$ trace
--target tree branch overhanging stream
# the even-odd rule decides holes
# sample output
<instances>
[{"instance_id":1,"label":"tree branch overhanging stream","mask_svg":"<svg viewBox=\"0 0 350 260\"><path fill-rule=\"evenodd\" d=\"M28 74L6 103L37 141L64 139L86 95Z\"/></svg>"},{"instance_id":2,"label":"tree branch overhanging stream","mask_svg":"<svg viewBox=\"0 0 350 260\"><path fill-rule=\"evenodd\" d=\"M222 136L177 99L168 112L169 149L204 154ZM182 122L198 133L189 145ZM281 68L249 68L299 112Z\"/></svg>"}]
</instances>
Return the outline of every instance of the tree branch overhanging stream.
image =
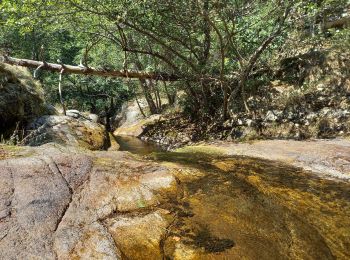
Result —
<instances>
[{"instance_id":1,"label":"tree branch overhanging stream","mask_svg":"<svg viewBox=\"0 0 350 260\"><path fill-rule=\"evenodd\" d=\"M27 67L30 68L38 68L54 72L61 72L63 68L65 73L71 74L90 75L108 77L135 78L133 79L147 79L167 81L176 81L181 79L181 77L177 75L163 72L147 72L128 70L110 70L103 68L98 68L81 66L77 66L62 64L52 63L48 63L44 61L39 61L27 59L20 59L12 57L6 56L0 56L0 61L8 64Z\"/></svg>"}]
</instances>

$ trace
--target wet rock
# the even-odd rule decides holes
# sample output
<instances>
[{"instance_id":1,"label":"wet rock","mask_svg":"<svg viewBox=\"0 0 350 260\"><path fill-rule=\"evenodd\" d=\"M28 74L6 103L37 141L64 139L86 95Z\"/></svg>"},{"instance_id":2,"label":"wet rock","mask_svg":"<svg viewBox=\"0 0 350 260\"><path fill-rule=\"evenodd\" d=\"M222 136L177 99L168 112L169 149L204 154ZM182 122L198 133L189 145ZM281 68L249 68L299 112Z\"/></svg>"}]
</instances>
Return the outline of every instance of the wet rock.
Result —
<instances>
[{"instance_id":1,"label":"wet rock","mask_svg":"<svg viewBox=\"0 0 350 260\"><path fill-rule=\"evenodd\" d=\"M106 225L117 245L123 253L128 259L163 259L163 253L160 246L162 238L165 236L168 223L162 215L162 211L160 210L141 216L126 216L122 216L106 220Z\"/></svg>"}]
</instances>

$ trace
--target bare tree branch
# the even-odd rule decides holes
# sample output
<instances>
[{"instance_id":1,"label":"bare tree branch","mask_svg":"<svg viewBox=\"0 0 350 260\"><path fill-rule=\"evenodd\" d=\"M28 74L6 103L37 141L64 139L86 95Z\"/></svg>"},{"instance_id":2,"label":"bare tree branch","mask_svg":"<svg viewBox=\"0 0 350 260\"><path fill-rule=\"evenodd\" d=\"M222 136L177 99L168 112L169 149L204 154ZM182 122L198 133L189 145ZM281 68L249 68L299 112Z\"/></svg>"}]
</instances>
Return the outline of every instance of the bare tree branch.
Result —
<instances>
[{"instance_id":1,"label":"bare tree branch","mask_svg":"<svg viewBox=\"0 0 350 260\"><path fill-rule=\"evenodd\" d=\"M19 59L11 57L5 56L0 57L4 63L32 68L37 68L42 65L41 69L56 72L61 72L63 67L65 73L86 75L91 75L107 77L115 77L145 79L162 80L171 81L175 81L180 79L178 75L161 72L144 72L128 70L109 70L97 68L89 67L81 68L83 67L69 65L49 63L38 61L26 59Z\"/></svg>"}]
</instances>

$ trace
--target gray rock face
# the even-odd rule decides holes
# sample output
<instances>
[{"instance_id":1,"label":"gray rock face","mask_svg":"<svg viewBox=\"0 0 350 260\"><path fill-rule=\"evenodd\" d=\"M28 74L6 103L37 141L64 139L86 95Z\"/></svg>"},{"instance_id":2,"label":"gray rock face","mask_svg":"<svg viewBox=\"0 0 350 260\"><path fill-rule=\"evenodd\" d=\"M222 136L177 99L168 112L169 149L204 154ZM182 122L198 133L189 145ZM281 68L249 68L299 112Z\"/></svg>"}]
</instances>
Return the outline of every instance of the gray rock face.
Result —
<instances>
[{"instance_id":1,"label":"gray rock face","mask_svg":"<svg viewBox=\"0 0 350 260\"><path fill-rule=\"evenodd\" d=\"M265 121L274 122L278 119L278 117L273 111L269 111L266 113L265 120Z\"/></svg>"},{"instance_id":2,"label":"gray rock face","mask_svg":"<svg viewBox=\"0 0 350 260\"><path fill-rule=\"evenodd\" d=\"M67 110L66 112L66 116L72 117L77 119L77 118L81 117L81 115L80 111L76 110Z\"/></svg>"},{"instance_id":3,"label":"gray rock face","mask_svg":"<svg viewBox=\"0 0 350 260\"><path fill-rule=\"evenodd\" d=\"M0 255L0 259L55 259L55 253L52 249L53 235L70 202L72 197L72 189L78 187L87 179L89 171L91 167L91 161L85 156L76 156L72 154L69 156L64 156L58 150L48 147L38 150L37 154L28 158L16 158L0 161Z\"/></svg>"},{"instance_id":4,"label":"gray rock face","mask_svg":"<svg viewBox=\"0 0 350 260\"><path fill-rule=\"evenodd\" d=\"M22 148L21 152L12 152L10 157L0 161L0 259L121 259L121 254L118 248L123 248L134 240L121 241L116 232L116 225L111 223L119 223L120 219L134 219L128 217L129 212L144 210L152 210L152 208L177 194L177 183L174 176L165 168L154 163L142 162L127 156L121 152L101 152L90 154L84 154L73 149L53 144L49 144L39 147L30 147ZM168 223L159 214L151 213L152 219L161 223L156 234L163 234ZM152 225L147 216L138 218L138 223L144 223ZM126 230L123 235L128 238L136 232L133 228ZM158 241L154 241L154 245L159 253ZM146 227L139 226L141 233L146 231ZM157 235L155 239L162 239ZM114 215L118 212L119 216Z\"/></svg>"},{"instance_id":5,"label":"gray rock face","mask_svg":"<svg viewBox=\"0 0 350 260\"><path fill-rule=\"evenodd\" d=\"M96 114L89 114L88 117L92 122L97 123L99 120L99 116Z\"/></svg>"},{"instance_id":6,"label":"gray rock face","mask_svg":"<svg viewBox=\"0 0 350 260\"><path fill-rule=\"evenodd\" d=\"M71 117L77 119L83 119L88 120L94 123L97 123L99 120L99 116L97 114L93 114L85 112L81 112L77 110L71 109L73 110L67 110L66 112L66 116Z\"/></svg>"},{"instance_id":7,"label":"gray rock face","mask_svg":"<svg viewBox=\"0 0 350 260\"><path fill-rule=\"evenodd\" d=\"M82 118L77 119L69 116L43 116L36 119L28 125L28 129L30 133L26 139L26 143L33 146L36 146L50 142L54 142L74 146L80 146L92 150L103 150L106 146L107 139L104 127L98 123L92 122L90 120Z\"/></svg>"}]
</instances>

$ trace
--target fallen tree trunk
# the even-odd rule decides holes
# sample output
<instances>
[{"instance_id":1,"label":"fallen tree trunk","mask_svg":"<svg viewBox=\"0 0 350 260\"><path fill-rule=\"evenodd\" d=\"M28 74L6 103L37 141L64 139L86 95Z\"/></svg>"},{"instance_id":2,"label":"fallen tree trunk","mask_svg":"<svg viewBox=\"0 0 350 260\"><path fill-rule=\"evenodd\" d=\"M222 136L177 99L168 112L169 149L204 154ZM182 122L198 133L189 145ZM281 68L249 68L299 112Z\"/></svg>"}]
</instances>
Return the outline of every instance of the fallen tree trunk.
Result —
<instances>
[{"instance_id":1,"label":"fallen tree trunk","mask_svg":"<svg viewBox=\"0 0 350 260\"><path fill-rule=\"evenodd\" d=\"M32 68L39 68L45 70L56 72L61 72L64 68L64 73L71 74L91 75L107 77L119 77L126 78L147 79L167 81L176 81L180 79L180 77L176 75L167 73L157 72L146 72L126 70L111 70L100 68L87 67L79 66L74 66L70 65L49 63L40 61L25 59L20 59L7 56L0 56L2 62L13 65L22 66Z\"/></svg>"}]
</instances>

